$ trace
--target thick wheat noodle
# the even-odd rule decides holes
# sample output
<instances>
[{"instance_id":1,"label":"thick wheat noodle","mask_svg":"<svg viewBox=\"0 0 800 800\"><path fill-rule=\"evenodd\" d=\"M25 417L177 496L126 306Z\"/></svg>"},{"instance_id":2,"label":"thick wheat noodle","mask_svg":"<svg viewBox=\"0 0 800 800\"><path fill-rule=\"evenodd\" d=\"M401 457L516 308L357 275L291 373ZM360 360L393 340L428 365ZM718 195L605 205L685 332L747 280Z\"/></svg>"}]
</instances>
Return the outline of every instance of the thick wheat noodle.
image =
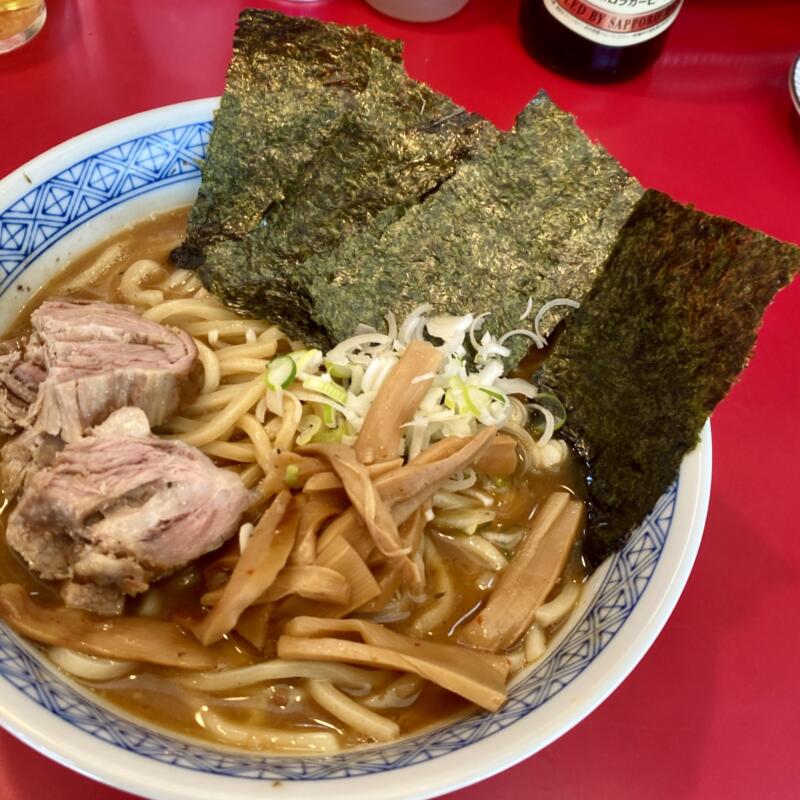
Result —
<instances>
[{"instance_id":1,"label":"thick wheat noodle","mask_svg":"<svg viewBox=\"0 0 800 800\"><path fill-rule=\"evenodd\" d=\"M173 417L165 423L164 427L173 433L188 433L197 430L215 418L214 415L205 414L196 418L180 416ZM219 439L225 441L233 434L234 427L232 426L220 434Z\"/></svg>"},{"instance_id":2,"label":"thick wheat noodle","mask_svg":"<svg viewBox=\"0 0 800 800\"><path fill-rule=\"evenodd\" d=\"M534 623L529 629L525 637L523 645L524 658L527 664L533 663L543 656L547 649L547 644L545 635L543 630L538 624Z\"/></svg>"},{"instance_id":3,"label":"thick wheat noodle","mask_svg":"<svg viewBox=\"0 0 800 800\"><path fill-rule=\"evenodd\" d=\"M220 372L222 376L235 375L249 373L263 374L265 371L265 362L257 358L250 358L241 356L223 360L224 359L220 359ZM219 351L220 354L225 351Z\"/></svg>"},{"instance_id":4,"label":"thick wheat noodle","mask_svg":"<svg viewBox=\"0 0 800 800\"><path fill-rule=\"evenodd\" d=\"M365 707L373 709L393 709L406 707L412 704L417 698L424 684L424 679L413 673L407 673L362 701Z\"/></svg>"},{"instance_id":5,"label":"thick wheat noodle","mask_svg":"<svg viewBox=\"0 0 800 800\"><path fill-rule=\"evenodd\" d=\"M265 430L272 441L275 441L277 436L280 431L283 424L283 419L278 416L274 416L268 420L265 419ZM258 419L258 411L259 407L266 404L266 398L262 398L256 406L254 412ZM265 414L267 413L265 409Z\"/></svg>"},{"instance_id":6,"label":"thick wheat noodle","mask_svg":"<svg viewBox=\"0 0 800 800\"><path fill-rule=\"evenodd\" d=\"M253 329L257 334L262 334L270 330L274 330L269 324L261 320L236 318L231 320L203 320L184 323L180 327L192 336L207 336L212 330L216 330L219 338L224 339L231 337L245 338L247 330ZM279 334L276 338L281 338Z\"/></svg>"},{"instance_id":7,"label":"thick wheat noodle","mask_svg":"<svg viewBox=\"0 0 800 800\"><path fill-rule=\"evenodd\" d=\"M292 395L288 393L283 393L283 412L280 418L280 426L274 438L275 447L280 450L287 450L292 447L296 434L298 425L302 416L302 407L300 401ZM290 413L287 413L287 402L291 407Z\"/></svg>"},{"instance_id":8,"label":"thick wheat noodle","mask_svg":"<svg viewBox=\"0 0 800 800\"><path fill-rule=\"evenodd\" d=\"M390 741L399 737L400 729L398 724L363 706L337 689L333 684L324 680L312 679L307 682L310 695L319 706L354 730L378 741Z\"/></svg>"},{"instance_id":9,"label":"thick wheat noodle","mask_svg":"<svg viewBox=\"0 0 800 800\"><path fill-rule=\"evenodd\" d=\"M540 625L546 628L561 622L573 609L580 595L580 587L575 583L571 581L566 583L558 594L550 601L540 606L535 613L535 621Z\"/></svg>"},{"instance_id":10,"label":"thick wheat noodle","mask_svg":"<svg viewBox=\"0 0 800 800\"><path fill-rule=\"evenodd\" d=\"M447 632L442 630L452 615L457 605L458 599L450 575L435 544L429 536L424 539L424 557L426 569L427 587L431 596L440 596L414 618L411 626L414 633L421 637L426 637L433 633Z\"/></svg>"},{"instance_id":11,"label":"thick wheat noodle","mask_svg":"<svg viewBox=\"0 0 800 800\"><path fill-rule=\"evenodd\" d=\"M218 351L218 356L221 362L225 362L229 360L241 357L250 358L269 359L274 355L277 349L277 339L268 340L229 346ZM266 368L267 364L263 362L261 367Z\"/></svg>"},{"instance_id":12,"label":"thick wheat noodle","mask_svg":"<svg viewBox=\"0 0 800 800\"><path fill-rule=\"evenodd\" d=\"M468 558L480 562L482 566L486 567L495 572L502 571L509 562L497 547L478 533L471 535L453 535L452 543L455 548Z\"/></svg>"},{"instance_id":13,"label":"thick wheat noodle","mask_svg":"<svg viewBox=\"0 0 800 800\"><path fill-rule=\"evenodd\" d=\"M191 295L202 286L195 272L189 269L175 268L162 282L159 287L166 290L174 291L180 289L181 293L185 295Z\"/></svg>"},{"instance_id":14,"label":"thick wheat noodle","mask_svg":"<svg viewBox=\"0 0 800 800\"><path fill-rule=\"evenodd\" d=\"M203 424L202 421L181 416L177 416L169 419L163 426L171 432L176 434L185 433L195 430Z\"/></svg>"},{"instance_id":15,"label":"thick wheat noodle","mask_svg":"<svg viewBox=\"0 0 800 800\"><path fill-rule=\"evenodd\" d=\"M69 292L95 285L101 282L103 278L122 262L126 254L126 248L120 243L115 243L104 250L90 266L75 276L68 282L62 286L63 291Z\"/></svg>"},{"instance_id":16,"label":"thick wheat noodle","mask_svg":"<svg viewBox=\"0 0 800 800\"><path fill-rule=\"evenodd\" d=\"M235 320L239 319L237 315L223 306L219 301L208 299L187 298L164 302L145 311L141 316L152 321L162 323L166 320L174 318L182 318L210 320Z\"/></svg>"},{"instance_id":17,"label":"thick wheat noodle","mask_svg":"<svg viewBox=\"0 0 800 800\"><path fill-rule=\"evenodd\" d=\"M54 646L48 649L49 658L59 667L74 676L85 680L99 682L111 680L133 672L137 665L135 662L101 658L83 653L66 647Z\"/></svg>"},{"instance_id":18,"label":"thick wheat noodle","mask_svg":"<svg viewBox=\"0 0 800 800\"><path fill-rule=\"evenodd\" d=\"M266 474L273 457L273 449L264 428L251 413L245 413L236 421L236 426L246 433L252 443L255 454L255 459Z\"/></svg>"},{"instance_id":19,"label":"thick wheat noodle","mask_svg":"<svg viewBox=\"0 0 800 800\"><path fill-rule=\"evenodd\" d=\"M208 455L214 457L242 463L250 463L258 461L255 449L252 444L245 442L231 442L216 440L199 446L199 449Z\"/></svg>"},{"instance_id":20,"label":"thick wheat noodle","mask_svg":"<svg viewBox=\"0 0 800 800\"><path fill-rule=\"evenodd\" d=\"M157 262L149 259L140 259L128 267L123 274L119 284L119 291L125 301L135 306L140 306L152 307L163 303L164 299L163 292L158 289L148 289L141 287L144 283L155 278L164 278L167 273Z\"/></svg>"},{"instance_id":21,"label":"thick wheat noodle","mask_svg":"<svg viewBox=\"0 0 800 800\"><path fill-rule=\"evenodd\" d=\"M192 445L197 446L208 443L220 438L224 431L234 426L239 418L253 407L265 392L265 386L263 378L259 377L244 386L240 394L229 402L212 420L191 432L173 437Z\"/></svg>"},{"instance_id":22,"label":"thick wheat noodle","mask_svg":"<svg viewBox=\"0 0 800 800\"><path fill-rule=\"evenodd\" d=\"M199 691L222 692L238 689L269 681L284 680L294 678L316 678L366 694L372 691L393 673L380 670L366 669L338 663L273 659L244 667L208 672L191 673L177 678L183 685Z\"/></svg>"},{"instance_id":23,"label":"thick wheat noodle","mask_svg":"<svg viewBox=\"0 0 800 800\"><path fill-rule=\"evenodd\" d=\"M205 706L197 713L204 729L209 735L223 743L256 750L273 750L300 753L304 752L331 753L339 750L338 736L330 731L316 731L305 729L281 729L267 728L261 725L248 725L225 719Z\"/></svg>"},{"instance_id":24,"label":"thick wheat noodle","mask_svg":"<svg viewBox=\"0 0 800 800\"><path fill-rule=\"evenodd\" d=\"M225 407L231 400L238 396L241 391L241 386L236 384L228 384L220 387L211 392L202 394L190 405L183 408L182 413L190 416L199 415L215 411Z\"/></svg>"},{"instance_id":25,"label":"thick wheat noodle","mask_svg":"<svg viewBox=\"0 0 800 800\"><path fill-rule=\"evenodd\" d=\"M198 356L204 371L204 382L201 391L201 395L206 395L210 393L215 393L220 384L221 378L221 373L219 360L216 354L207 344L196 338L192 338L198 350Z\"/></svg>"}]
</instances>

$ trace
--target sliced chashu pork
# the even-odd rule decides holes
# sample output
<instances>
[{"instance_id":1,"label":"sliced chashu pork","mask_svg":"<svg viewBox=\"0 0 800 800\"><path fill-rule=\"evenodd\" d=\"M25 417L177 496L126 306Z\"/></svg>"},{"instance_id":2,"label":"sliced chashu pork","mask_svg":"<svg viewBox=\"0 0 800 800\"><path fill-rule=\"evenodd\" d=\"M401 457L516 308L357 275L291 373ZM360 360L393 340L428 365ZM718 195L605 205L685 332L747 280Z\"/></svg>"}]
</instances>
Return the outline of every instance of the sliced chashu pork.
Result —
<instances>
[{"instance_id":1,"label":"sliced chashu pork","mask_svg":"<svg viewBox=\"0 0 800 800\"><path fill-rule=\"evenodd\" d=\"M13 435L21 428L30 425L33 420L36 400L41 382L46 378L46 371L36 364L26 360L23 352L24 340L14 340L6 344L6 352L0 353L0 434Z\"/></svg>"},{"instance_id":2,"label":"sliced chashu pork","mask_svg":"<svg viewBox=\"0 0 800 800\"><path fill-rule=\"evenodd\" d=\"M114 410L127 406L136 406L144 411L151 426L158 426L177 411L182 401L191 401L198 392L200 375L195 344L187 333L143 318L130 307L97 301L57 301L45 301L31 316L33 332L26 349L26 358L46 369L47 377L41 386L37 400L39 406L35 427L46 433L59 436L66 442L74 441L91 427L101 422Z\"/></svg>"},{"instance_id":3,"label":"sliced chashu pork","mask_svg":"<svg viewBox=\"0 0 800 800\"><path fill-rule=\"evenodd\" d=\"M45 466L57 445L76 440L118 408L133 406L143 409L151 426L158 426L177 411L181 403L193 400L199 388L200 371L195 344L187 333L142 318L127 306L95 301L46 301L31 315L32 333L26 342L15 341L15 348L0 357L0 431L7 434L22 432L3 447L0 481L7 496L13 498L33 466ZM49 446L41 453L43 443Z\"/></svg>"},{"instance_id":4,"label":"sliced chashu pork","mask_svg":"<svg viewBox=\"0 0 800 800\"><path fill-rule=\"evenodd\" d=\"M31 569L43 578L64 581L62 595L66 603L102 613L119 613L124 595L134 595L146 590L151 582L170 573L219 546L238 530L240 518L252 498L236 474L217 467L201 452L180 442L163 440L151 435L144 411L131 407L118 410L87 436L64 446L54 457L51 465L34 472L7 523L7 543L23 557Z\"/></svg>"}]
</instances>

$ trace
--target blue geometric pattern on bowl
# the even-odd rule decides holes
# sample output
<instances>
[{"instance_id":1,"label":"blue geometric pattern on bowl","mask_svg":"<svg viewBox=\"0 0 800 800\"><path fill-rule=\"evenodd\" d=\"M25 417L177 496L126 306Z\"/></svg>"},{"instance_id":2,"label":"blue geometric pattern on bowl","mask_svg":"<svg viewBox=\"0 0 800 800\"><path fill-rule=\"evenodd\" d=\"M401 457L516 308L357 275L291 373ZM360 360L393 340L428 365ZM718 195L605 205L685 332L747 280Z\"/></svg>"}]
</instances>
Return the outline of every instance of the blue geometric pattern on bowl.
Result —
<instances>
[{"instance_id":1,"label":"blue geometric pattern on bowl","mask_svg":"<svg viewBox=\"0 0 800 800\"><path fill-rule=\"evenodd\" d=\"M80 161L33 189L0 214L0 293L32 261L73 228L116 205L144 193L178 182L199 179L199 161L204 158L211 128L209 121L169 129L127 141Z\"/></svg>"},{"instance_id":2,"label":"blue geometric pattern on bowl","mask_svg":"<svg viewBox=\"0 0 800 800\"><path fill-rule=\"evenodd\" d=\"M611 641L635 607L655 571L672 524L678 487L677 480L612 562L592 604L557 648L513 689L503 709L492 714L477 711L443 729L433 730L389 744L326 757L269 757L221 751L152 731L95 703L61 679L52 668L44 666L23 647L15 636L0 625L0 676L33 701L80 730L103 741L138 755L195 771L235 777L272 780L319 780L372 774L432 760L489 737L535 710L575 680ZM179 181L199 180L198 159L203 159L212 123L203 122L164 130L134 139L82 160L37 187L0 214L0 293L36 258L77 225L130 198Z\"/></svg>"}]
</instances>

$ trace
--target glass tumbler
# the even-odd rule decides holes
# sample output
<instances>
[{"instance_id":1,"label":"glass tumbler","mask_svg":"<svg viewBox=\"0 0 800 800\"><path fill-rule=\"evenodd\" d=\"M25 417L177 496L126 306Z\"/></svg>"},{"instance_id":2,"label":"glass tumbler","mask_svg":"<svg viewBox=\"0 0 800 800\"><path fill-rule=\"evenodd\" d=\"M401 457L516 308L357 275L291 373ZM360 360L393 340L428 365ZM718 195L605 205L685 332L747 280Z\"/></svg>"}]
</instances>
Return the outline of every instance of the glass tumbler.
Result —
<instances>
[{"instance_id":1,"label":"glass tumbler","mask_svg":"<svg viewBox=\"0 0 800 800\"><path fill-rule=\"evenodd\" d=\"M45 0L0 0L0 54L20 47L34 37L42 27L46 18L46 11Z\"/></svg>"}]
</instances>

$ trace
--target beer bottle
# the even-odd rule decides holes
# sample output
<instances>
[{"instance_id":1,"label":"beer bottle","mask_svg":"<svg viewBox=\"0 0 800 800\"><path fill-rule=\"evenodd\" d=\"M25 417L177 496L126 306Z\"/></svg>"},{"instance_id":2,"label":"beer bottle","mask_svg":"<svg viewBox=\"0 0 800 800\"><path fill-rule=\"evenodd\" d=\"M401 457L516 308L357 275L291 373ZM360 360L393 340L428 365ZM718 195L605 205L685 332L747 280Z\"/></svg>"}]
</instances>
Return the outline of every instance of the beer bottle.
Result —
<instances>
[{"instance_id":1,"label":"beer bottle","mask_svg":"<svg viewBox=\"0 0 800 800\"><path fill-rule=\"evenodd\" d=\"M526 50L547 67L572 77L590 81L607 81L620 80L633 76L653 63L663 48L668 30L680 10L683 0L522 0L520 14L521 37Z\"/></svg>"}]
</instances>

